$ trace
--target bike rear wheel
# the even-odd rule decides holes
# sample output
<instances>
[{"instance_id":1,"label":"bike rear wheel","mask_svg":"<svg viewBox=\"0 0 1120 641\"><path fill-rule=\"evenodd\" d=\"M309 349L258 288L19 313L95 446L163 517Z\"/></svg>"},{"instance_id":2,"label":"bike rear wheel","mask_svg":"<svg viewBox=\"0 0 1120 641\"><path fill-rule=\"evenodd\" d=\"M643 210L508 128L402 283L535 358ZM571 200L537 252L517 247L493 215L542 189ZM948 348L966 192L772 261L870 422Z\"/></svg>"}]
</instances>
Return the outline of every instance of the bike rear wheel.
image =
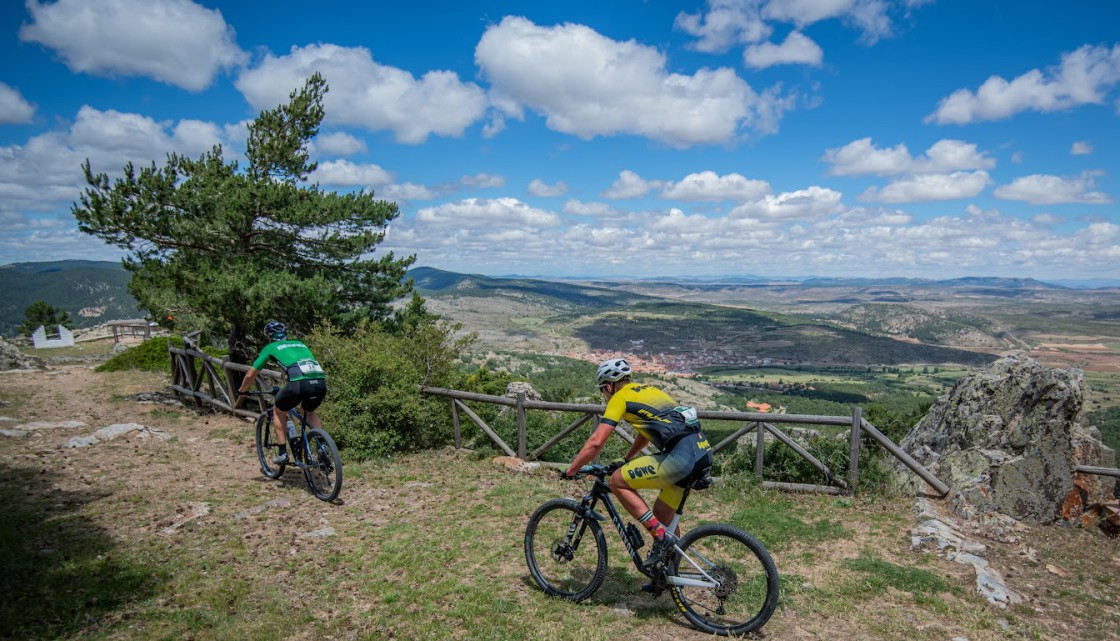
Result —
<instances>
[{"instance_id":1,"label":"bike rear wheel","mask_svg":"<svg viewBox=\"0 0 1120 641\"><path fill-rule=\"evenodd\" d=\"M715 587L705 587L673 585L671 590L678 608L694 626L706 632L722 636L740 636L759 629L767 622L777 606L779 595L779 577L775 564L767 551L755 538L736 527L724 524L709 524L695 528L683 537L679 546L692 562L678 554L674 556L667 573L676 577L706 581L713 578L720 584Z\"/></svg>"},{"instance_id":2,"label":"bike rear wheel","mask_svg":"<svg viewBox=\"0 0 1120 641\"><path fill-rule=\"evenodd\" d=\"M525 532L524 544L526 560L533 580L546 594L579 603L590 596L601 586L607 571L607 552L606 541L600 526L596 521L579 516L580 504L570 499L553 499L540 506L531 516Z\"/></svg>"},{"instance_id":3,"label":"bike rear wheel","mask_svg":"<svg viewBox=\"0 0 1120 641\"><path fill-rule=\"evenodd\" d=\"M318 428L314 428L306 432L306 465L303 469L306 480L313 494L318 498L324 501L332 501L339 495L343 481L343 475L341 459L336 445L328 433Z\"/></svg>"},{"instance_id":4,"label":"bike rear wheel","mask_svg":"<svg viewBox=\"0 0 1120 641\"><path fill-rule=\"evenodd\" d=\"M258 417L255 428L256 440L256 448L258 459L262 473L270 479L276 479L283 474L286 464L282 463L278 464L272 462L272 458L279 452L273 429L271 412L263 412Z\"/></svg>"}]
</instances>

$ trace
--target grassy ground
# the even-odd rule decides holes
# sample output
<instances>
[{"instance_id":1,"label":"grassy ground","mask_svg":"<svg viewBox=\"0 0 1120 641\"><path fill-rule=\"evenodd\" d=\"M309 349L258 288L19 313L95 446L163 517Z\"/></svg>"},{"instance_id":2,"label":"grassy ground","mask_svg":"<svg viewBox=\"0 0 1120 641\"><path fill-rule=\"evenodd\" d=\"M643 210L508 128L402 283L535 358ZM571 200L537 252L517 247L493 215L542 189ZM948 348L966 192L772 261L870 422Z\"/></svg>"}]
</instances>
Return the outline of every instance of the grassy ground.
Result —
<instances>
[{"instance_id":1,"label":"grassy ground","mask_svg":"<svg viewBox=\"0 0 1120 641\"><path fill-rule=\"evenodd\" d=\"M655 600L637 590L640 582L616 536L609 534L611 563L607 580L596 595L580 606L544 597L527 576L521 537L529 514L543 501L561 495L578 496L585 488L543 473L516 473L494 463L488 454L443 450L347 466L341 500L327 505L314 499L296 472L269 482L258 471L248 423L223 416L201 416L173 406L154 407L128 400L131 393L161 389L161 377L131 373L96 373L76 367L18 378L0 378L0 398L14 402L2 411L23 420L83 420L89 428L0 441L0 500L5 505L0 540L0 639L533 639L702 638L676 611L667 595ZM731 481L694 496L685 526L705 521L728 521L754 533L772 550L783 579L782 605L764 631L768 639L896 639L942 641L958 636L970 639L1115 639L1120 622L1117 600L1120 543L1090 531L1057 527L1030 528L1018 544L989 541L989 559L1029 601L1002 611L976 596L972 573L931 553L910 551L908 533L915 520L911 500L879 496L837 497L787 495ZM163 429L171 439L120 439L79 451L63 447L68 438L107 423L127 420ZM69 404L56 394L61 390L103 402Z\"/></svg>"}]
</instances>

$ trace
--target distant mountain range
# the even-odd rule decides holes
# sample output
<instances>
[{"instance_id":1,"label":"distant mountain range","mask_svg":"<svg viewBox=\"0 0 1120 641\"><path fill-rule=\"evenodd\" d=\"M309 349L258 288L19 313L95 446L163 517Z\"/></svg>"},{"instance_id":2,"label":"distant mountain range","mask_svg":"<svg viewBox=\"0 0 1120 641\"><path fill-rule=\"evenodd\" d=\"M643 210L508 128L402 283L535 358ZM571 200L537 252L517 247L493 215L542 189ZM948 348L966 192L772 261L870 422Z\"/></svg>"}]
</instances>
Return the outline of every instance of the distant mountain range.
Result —
<instances>
[{"instance_id":1,"label":"distant mountain range","mask_svg":"<svg viewBox=\"0 0 1120 641\"><path fill-rule=\"evenodd\" d=\"M138 318L144 315L137 309L137 302L126 289L131 276L118 262L73 260L17 263L0 266L0 290L5 294L0 300L0 335L12 337L25 319L24 310L37 300L42 300L55 307L68 312L76 327L88 327L114 320Z\"/></svg>"}]
</instances>

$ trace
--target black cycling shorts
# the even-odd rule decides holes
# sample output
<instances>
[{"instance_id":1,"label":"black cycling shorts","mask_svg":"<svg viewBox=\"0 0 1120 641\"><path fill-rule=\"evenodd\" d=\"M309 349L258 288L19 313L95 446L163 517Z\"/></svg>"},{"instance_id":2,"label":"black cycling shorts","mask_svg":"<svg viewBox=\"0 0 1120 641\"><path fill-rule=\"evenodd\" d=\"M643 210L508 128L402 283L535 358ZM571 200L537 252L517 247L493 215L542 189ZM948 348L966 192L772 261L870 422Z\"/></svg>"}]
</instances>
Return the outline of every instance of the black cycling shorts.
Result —
<instances>
[{"instance_id":1,"label":"black cycling shorts","mask_svg":"<svg viewBox=\"0 0 1120 641\"><path fill-rule=\"evenodd\" d=\"M278 393L275 400L275 407L285 412L290 410L298 404L306 413L317 409L326 396L327 390L325 378L310 378L297 381L289 381Z\"/></svg>"}]
</instances>

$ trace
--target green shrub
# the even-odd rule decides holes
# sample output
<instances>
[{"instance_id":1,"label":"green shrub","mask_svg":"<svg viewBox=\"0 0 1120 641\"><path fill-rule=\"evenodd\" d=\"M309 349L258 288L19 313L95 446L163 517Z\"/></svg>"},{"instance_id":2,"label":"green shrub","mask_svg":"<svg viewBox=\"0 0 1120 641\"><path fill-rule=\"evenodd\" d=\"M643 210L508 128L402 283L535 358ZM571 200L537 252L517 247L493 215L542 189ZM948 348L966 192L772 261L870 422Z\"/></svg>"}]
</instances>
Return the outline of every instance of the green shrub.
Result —
<instances>
[{"instance_id":1,"label":"green shrub","mask_svg":"<svg viewBox=\"0 0 1120 641\"><path fill-rule=\"evenodd\" d=\"M441 446L450 441L452 426L447 399L421 395L420 385L453 388L462 378L457 368L458 358L471 339L453 339L455 326L428 318L392 334L374 324L363 324L346 336L331 326L319 327L305 340L323 366L328 378L328 395L320 412L326 427L348 459L358 460Z\"/></svg>"},{"instance_id":2,"label":"green shrub","mask_svg":"<svg viewBox=\"0 0 1120 641\"><path fill-rule=\"evenodd\" d=\"M170 371L169 345L182 348L184 344L180 337L157 337L151 338L136 346L119 353L97 367L95 371L102 372L111 372L129 370L160 371Z\"/></svg>"}]
</instances>

